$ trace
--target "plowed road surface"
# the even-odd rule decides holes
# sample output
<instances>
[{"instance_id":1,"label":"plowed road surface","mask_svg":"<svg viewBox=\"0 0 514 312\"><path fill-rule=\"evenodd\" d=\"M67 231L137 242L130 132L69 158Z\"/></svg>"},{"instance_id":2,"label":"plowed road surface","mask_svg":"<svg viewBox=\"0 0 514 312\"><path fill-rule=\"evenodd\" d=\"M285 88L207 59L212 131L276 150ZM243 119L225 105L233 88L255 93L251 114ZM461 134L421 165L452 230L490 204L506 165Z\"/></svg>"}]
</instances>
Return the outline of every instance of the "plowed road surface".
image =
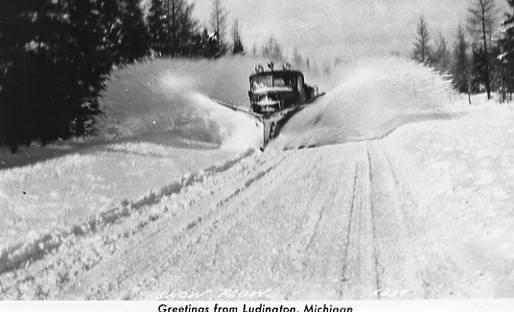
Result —
<instances>
[{"instance_id":1,"label":"plowed road surface","mask_svg":"<svg viewBox=\"0 0 514 312\"><path fill-rule=\"evenodd\" d=\"M282 152L250 153L241 159L198 176L172 196L156 195L116 220L82 235L70 235L64 238L60 248L42 256L39 260L18 270L0 275L0 293L2 298L67 298L157 299L177 291L204 292L202 299L215 299L220 290L265 290L264 298L281 299L350 299L443 297L462 294L471 287L466 275L454 270L455 264L437 250L437 244L424 237L423 221L411 213L416 202L398 174L381 141L356 143Z\"/></svg>"}]
</instances>

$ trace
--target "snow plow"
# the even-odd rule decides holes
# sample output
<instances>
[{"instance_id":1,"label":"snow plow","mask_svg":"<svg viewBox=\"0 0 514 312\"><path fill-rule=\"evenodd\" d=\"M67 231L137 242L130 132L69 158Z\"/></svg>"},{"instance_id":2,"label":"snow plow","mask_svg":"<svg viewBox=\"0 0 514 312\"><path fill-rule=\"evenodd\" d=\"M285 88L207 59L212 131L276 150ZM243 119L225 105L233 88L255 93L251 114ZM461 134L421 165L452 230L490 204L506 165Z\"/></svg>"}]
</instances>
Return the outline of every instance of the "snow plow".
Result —
<instances>
[{"instance_id":1,"label":"snow plow","mask_svg":"<svg viewBox=\"0 0 514 312\"><path fill-rule=\"evenodd\" d=\"M250 89L248 92L250 103L250 110L220 102L218 103L233 110L242 112L247 114L256 120L256 125L262 129L263 135L263 140L261 144L261 150L264 150L267 144L278 135L281 129L288 120L306 106L312 103L317 99L326 93L320 93L317 86L310 86L305 83L303 72L296 70L292 70L290 64L285 64L281 70L275 70L274 65L271 61L266 71L262 65L256 66L255 73L249 77Z\"/></svg>"}]
</instances>

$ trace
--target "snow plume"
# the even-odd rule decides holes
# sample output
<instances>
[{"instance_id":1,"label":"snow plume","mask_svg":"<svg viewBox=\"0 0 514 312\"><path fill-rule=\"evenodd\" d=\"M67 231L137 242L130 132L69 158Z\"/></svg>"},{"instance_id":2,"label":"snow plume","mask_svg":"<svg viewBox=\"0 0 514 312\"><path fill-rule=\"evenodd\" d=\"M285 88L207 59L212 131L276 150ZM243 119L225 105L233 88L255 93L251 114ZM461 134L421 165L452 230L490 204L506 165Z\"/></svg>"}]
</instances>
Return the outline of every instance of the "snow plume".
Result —
<instances>
[{"instance_id":1,"label":"snow plume","mask_svg":"<svg viewBox=\"0 0 514 312\"><path fill-rule=\"evenodd\" d=\"M443 115L446 107L451 103L451 86L449 81L431 69L409 60L391 57L383 59L362 60L350 66L341 67L338 76L340 82L322 98L295 116L287 123L278 139L271 145L280 148L296 148L341 143L357 140L379 138L384 136L406 122Z\"/></svg>"},{"instance_id":2,"label":"snow plume","mask_svg":"<svg viewBox=\"0 0 514 312\"><path fill-rule=\"evenodd\" d=\"M242 150L250 148L256 148L260 146L261 138L262 135L260 125L255 122L255 120L244 114L220 106L208 97L199 93L194 93L191 98L196 105L198 105L200 109L204 111L204 115L210 122L215 123L221 144L220 149L238 150Z\"/></svg>"},{"instance_id":3,"label":"snow plume","mask_svg":"<svg viewBox=\"0 0 514 312\"><path fill-rule=\"evenodd\" d=\"M114 74L101 103L106 116L99 121L99 131L102 136L112 139L146 136L153 133L167 133L179 140L214 143L224 148L237 149L244 149L250 146L259 146L254 141L259 130L253 121L241 114L219 106L215 101L222 101L231 105L248 106L247 90L249 86L248 77L256 64L263 61L247 57L233 57L213 61L205 60L158 59L144 64L137 64L118 71Z\"/></svg>"}]
</instances>

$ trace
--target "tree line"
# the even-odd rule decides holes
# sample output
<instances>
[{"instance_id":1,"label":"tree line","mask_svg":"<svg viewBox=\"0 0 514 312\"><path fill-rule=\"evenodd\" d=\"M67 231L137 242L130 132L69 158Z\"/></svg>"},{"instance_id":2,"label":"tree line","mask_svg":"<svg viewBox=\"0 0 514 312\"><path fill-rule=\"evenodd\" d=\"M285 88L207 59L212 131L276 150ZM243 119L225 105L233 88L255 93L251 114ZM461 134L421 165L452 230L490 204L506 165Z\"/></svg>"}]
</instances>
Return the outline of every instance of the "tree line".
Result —
<instances>
[{"instance_id":1,"label":"tree line","mask_svg":"<svg viewBox=\"0 0 514 312\"><path fill-rule=\"evenodd\" d=\"M417 26L412 58L421 63L431 66L440 72L451 76L455 88L462 93L473 94L485 91L490 100L493 92L499 92L502 102L512 97L514 90L514 14L510 13L502 17L495 0L473 0L468 7L466 21L457 27L453 45L449 45L447 39L441 34L433 36L425 19L420 17ZM507 0L509 5L514 12L514 0Z\"/></svg>"},{"instance_id":2,"label":"tree line","mask_svg":"<svg viewBox=\"0 0 514 312\"><path fill-rule=\"evenodd\" d=\"M214 58L222 56L228 53L235 54L241 54L245 52L240 31L239 20L235 20L232 27L232 43L227 37L227 20L228 12L223 6L221 0L212 0L212 10L210 18L210 25L206 26L200 26L198 21L193 17L194 3L187 0L151 0L148 16L147 18L150 37L150 46L153 52L160 56L183 57L201 57Z\"/></svg>"},{"instance_id":3,"label":"tree line","mask_svg":"<svg viewBox=\"0 0 514 312\"><path fill-rule=\"evenodd\" d=\"M244 53L239 24L236 20L232 29L233 44L227 42L227 13L220 0L212 0L211 25L201 27L193 17L194 3L187 0L151 0L146 19L139 0L25 0L21 1L0 1L0 145L8 145L14 153L20 145L28 145L36 139L44 144L59 139L94 134L94 120L102 114L99 104L99 97L104 89L112 69L154 55L166 57L203 57L214 58L229 53Z\"/></svg>"}]
</instances>

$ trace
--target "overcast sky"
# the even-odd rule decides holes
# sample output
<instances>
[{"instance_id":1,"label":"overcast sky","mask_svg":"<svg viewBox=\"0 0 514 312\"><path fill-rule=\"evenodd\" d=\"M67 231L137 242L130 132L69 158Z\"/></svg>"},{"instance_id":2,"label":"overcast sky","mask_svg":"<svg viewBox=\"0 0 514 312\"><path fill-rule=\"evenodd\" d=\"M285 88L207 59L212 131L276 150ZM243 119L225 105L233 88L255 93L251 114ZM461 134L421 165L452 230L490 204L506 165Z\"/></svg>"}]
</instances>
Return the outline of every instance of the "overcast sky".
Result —
<instances>
[{"instance_id":1,"label":"overcast sky","mask_svg":"<svg viewBox=\"0 0 514 312\"><path fill-rule=\"evenodd\" d=\"M287 47L297 47L302 53L314 58L323 59L338 56L349 58L365 55L387 55L394 51L404 51L411 48L417 22L420 15L425 17L434 36L440 31L452 41L458 24L465 22L466 9L473 0L221 0L229 12L229 23L232 24L233 19L239 18L242 29L243 38L249 51L255 42L260 46L267 37L273 35ZM195 14L204 23L208 23L209 13L212 7L212 0L196 0ZM505 0L497 0L498 5L504 6Z\"/></svg>"}]
</instances>

